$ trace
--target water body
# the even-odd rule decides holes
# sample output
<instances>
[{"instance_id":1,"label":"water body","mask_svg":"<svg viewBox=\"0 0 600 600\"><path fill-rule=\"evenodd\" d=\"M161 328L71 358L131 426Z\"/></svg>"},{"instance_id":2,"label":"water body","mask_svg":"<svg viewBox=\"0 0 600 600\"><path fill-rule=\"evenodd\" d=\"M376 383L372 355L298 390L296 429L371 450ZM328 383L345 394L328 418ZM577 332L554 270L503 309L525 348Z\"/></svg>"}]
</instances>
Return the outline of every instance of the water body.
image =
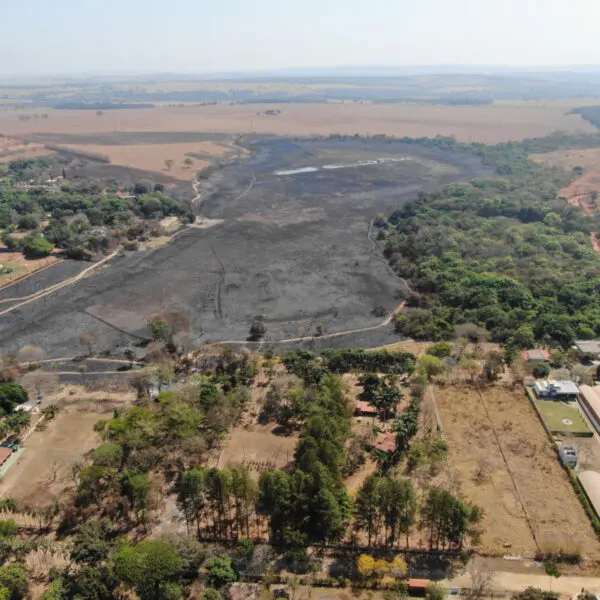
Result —
<instances>
[{"instance_id":1,"label":"water body","mask_svg":"<svg viewBox=\"0 0 600 600\"><path fill-rule=\"evenodd\" d=\"M359 161L359 162L343 165L325 165L321 167L307 167L291 170L278 171L275 175L279 176L294 175L299 174L316 172L322 169L325 170L333 170L351 168L374 165L386 163L401 162L411 160L411 157L404 157L396 158L386 157L371 160Z\"/></svg>"}]
</instances>

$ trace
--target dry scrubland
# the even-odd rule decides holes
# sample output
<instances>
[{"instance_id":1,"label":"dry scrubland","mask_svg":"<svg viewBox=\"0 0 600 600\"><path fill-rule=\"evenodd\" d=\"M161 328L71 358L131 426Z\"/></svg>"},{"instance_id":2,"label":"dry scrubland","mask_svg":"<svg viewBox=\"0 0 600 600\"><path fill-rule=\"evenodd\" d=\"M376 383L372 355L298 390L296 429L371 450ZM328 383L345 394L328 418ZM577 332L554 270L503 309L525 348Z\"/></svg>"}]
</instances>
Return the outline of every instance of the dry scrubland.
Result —
<instances>
[{"instance_id":1,"label":"dry scrubland","mask_svg":"<svg viewBox=\"0 0 600 600\"><path fill-rule=\"evenodd\" d=\"M514 390L498 387L483 389L481 397L474 387L436 387L435 393L444 428L444 434L449 443L449 455L455 484L469 500L484 507L483 535L480 548L481 552L496 555L534 555L536 551L579 550L587 560L600 560L600 543L594 534L588 519L533 409L521 389Z\"/></svg>"},{"instance_id":2,"label":"dry scrubland","mask_svg":"<svg viewBox=\"0 0 600 600\"><path fill-rule=\"evenodd\" d=\"M571 106L582 105L585 101L571 102L504 102L486 106L449 106L402 103L394 104L297 104L235 105L223 104L201 107L158 107L150 109L110 110L100 117L90 110L48 110L49 118L45 120L19 121L19 113L7 110L0 112L0 131L13 135L60 132L72 134L83 133L174 131L194 132L245 133L253 132L285 135L369 134L383 133L396 136L421 136L452 135L464 142L477 141L492 143L546 135L557 130L583 133L596 131L595 127L577 115L566 115ZM280 116L270 116L263 113L270 109L282 110Z\"/></svg>"},{"instance_id":3,"label":"dry scrubland","mask_svg":"<svg viewBox=\"0 0 600 600\"><path fill-rule=\"evenodd\" d=\"M52 154L55 152L45 148L43 144L37 143L26 143L18 138L4 137L0 137L0 163L6 163L14 160L26 158L35 158Z\"/></svg>"}]
</instances>

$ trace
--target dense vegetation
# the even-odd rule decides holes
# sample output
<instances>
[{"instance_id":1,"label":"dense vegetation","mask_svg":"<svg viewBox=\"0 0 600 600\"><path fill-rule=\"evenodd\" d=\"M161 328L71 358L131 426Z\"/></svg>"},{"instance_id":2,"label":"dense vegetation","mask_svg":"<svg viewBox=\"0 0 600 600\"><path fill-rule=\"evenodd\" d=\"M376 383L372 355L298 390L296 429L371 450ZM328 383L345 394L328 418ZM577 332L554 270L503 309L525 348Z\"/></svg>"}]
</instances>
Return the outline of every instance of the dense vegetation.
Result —
<instances>
[{"instance_id":1,"label":"dense vegetation","mask_svg":"<svg viewBox=\"0 0 600 600\"><path fill-rule=\"evenodd\" d=\"M156 222L164 217L174 215L187 219L190 210L188 206L167 196L162 186L141 180L129 194L117 194L118 187L115 183L107 189L102 189L95 181L77 179L73 180L55 178L56 174L64 171L57 159L40 158L14 161L8 165L7 177L0 179L0 229L4 231L4 242L12 249L21 249L28 258L37 258L48 255L55 247L64 250L71 258L88 258L93 254L109 250L121 241L131 242L160 232ZM26 238L19 238L9 235L16 230L31 232ZM42 233L40 224L46 221L46 225Z\"/></svg>"},{"instance_id":2,"label":"dense vegetation","mask_svg":"<svg viewBox=\"0 0 600 600\"><path fill-rule=\"evenodd\" d=\"M527 347L540 340L556 342L566 347L576 338L592 338L600 335L600 259L590 243L590 233L598 229L600 223L558 197L558 191L570 181L569 174L532 163L525 158L530 148L547 147L548 140L539 143L507 144L491 147L476 144L471 148L497 169L500 177L449 185L439 192L424 193L378 222L381 227L380 238L386 240L385 252L392 266L408 283L407 311L396 320L396 327L399 332L417 339L439 340L453 336L457 325L471 323L487 327L495 341ZM563 138L557 137L557 145L562 146Z\"/></svg>"},{"instance_id":3,"label":"dense vegetation","mask_svg":"<svg viewBox=\"0 0 600 600\"><path fill-rule=\"evenodd\" d=\"M585 119L600 129L600 106L586 106L585 107L575 108L570 112L574 114L579 114Z\"/></svg>"}]
</instances>

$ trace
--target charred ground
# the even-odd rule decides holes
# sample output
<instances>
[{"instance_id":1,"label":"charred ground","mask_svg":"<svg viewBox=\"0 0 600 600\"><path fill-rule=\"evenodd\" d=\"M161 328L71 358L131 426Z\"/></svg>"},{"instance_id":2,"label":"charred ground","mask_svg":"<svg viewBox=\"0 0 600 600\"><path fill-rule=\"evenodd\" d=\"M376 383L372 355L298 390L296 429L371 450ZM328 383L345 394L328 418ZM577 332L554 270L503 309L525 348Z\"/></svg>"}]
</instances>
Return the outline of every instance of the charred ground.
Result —
<instances>
[{"instance_id":1,"label":"charred ground","mask_svg":"<svg viewBox=\"0 0 600 600\"><path fill-rule=\"evenodd\" d=\"M49 357L76 355L85 351L78 338L86 330L95 335L99 352L119 353L119 347L135 344L148 337L147 316L165 310L183 312L190 320L196 341L245 340L253 316L264 317L267 342L314 334L318 324L325 333L359 329L382 323L372 310L379 305L391 312L397 305L402 282L394 276L369 236L371 222L376 213L388 211L422 190L432 189L453 181L489 176L493 173L473 154L398 142L363 140L294 141L279 138L249 140L253 151L250 159L221 168L204 180L196 209L204 217L222 221L207 229L191 227L164 247L149 251L122 255L86 278L2 316L0 323L0 346L8 353L30 343L43 347ZM390 326L373 331L320 340L319 345L376 345L394 340ZM55 269L72 271L63 265L48 269L2 293L2 299L21 297L56 283ZM350 165L369 161L379 161L345 168L323 169L324 165ZM283 175L277 173L310 167L317 171ZM3 302L4 309L14 304Z\"/></svg>"}]
</instances>

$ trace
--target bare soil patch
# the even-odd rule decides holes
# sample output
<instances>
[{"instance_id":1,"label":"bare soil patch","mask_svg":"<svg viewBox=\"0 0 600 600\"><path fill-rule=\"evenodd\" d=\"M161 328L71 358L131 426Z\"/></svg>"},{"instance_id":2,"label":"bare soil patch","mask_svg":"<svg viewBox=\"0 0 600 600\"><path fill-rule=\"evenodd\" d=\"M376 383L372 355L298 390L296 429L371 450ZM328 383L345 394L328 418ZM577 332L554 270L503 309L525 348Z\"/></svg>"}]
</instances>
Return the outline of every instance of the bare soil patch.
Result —
<instances>
[{"instance_id":1,"label":"bare soil patch","mask_svg":"<svg viewBox=\"0 0 600 600\"><path fill-rule=\"evenodd\" d=\"M600 545L549 440L546 435L538 418L522 390L513 390L498 386L482 390L481 398L476 389L464 386L453 386L434 389L443 423L445 436L449 443L449 455L456 483L466 498L484 507L483 534L479 551L493 555L518 554L531 556L538 550L546 551L551 550L580 551L588 561L600 558Z\"/></svg>"},{"instance_id":2,"label":"bare soil patch","mask_svg":"<svg viewBox=\"0 0 600 600\"><path fill-rule=\"evenodd\" d=\"M227 153L227 148L215 144L211 142L200 142L196 143L117 145L113 146L99 145L69 145L70 149L107 156L112 164L156 172L163 172L171 177L188 181L194 179L198 170L205 168L211 164L210 160L189 156L191 154L195 154L208 157L219 157ZM165 159L174 161L173 166L169 168L165 165ZM189 157L194 163L187 167L184 162Z\"/></svg>"},{"instance_id":3,"label":"bare soil patch","mask_svg":"<svg viewBox=\"0 0 600 600\"><path fill-rule=\"evenodd\" d=\"M283 468L293 461L294 451L298 441L298 435L278 435L273 432L278 426L271 424L266 425L254 424L243 427L234 427L220 455L218 463L220 468L236 464L246 466L257 480L262 472L270 469Z\"/></svg>"},{"instance_id":4,"label":"bare soil patch","mask_svg":"<svg viewBox=\"0 0 600 600\"><path fill-rule=\"evenodd\" d=\"M160 107L136 110L113 110L99 118L93 111L77 110L48 110L49 119L41 121L20 121L13 112L0 113L0 130L15 135L58 132L65 133L139 132L194 131L236 134L253 132L283 135L373 134L382 133L397 136L419 136L453 135L463 142L476 141L492 143L542 136L558 130L569 132L594 133L596 128L578 115L568 115L568 107L559 103L507 102L484 106L446 106L403 103L385 104L365 104L349 103L237 105L222 104L202 107ZM282 113L275 117L263 114L267 110L279 109Z\"/></svg>"}]
</instances>

